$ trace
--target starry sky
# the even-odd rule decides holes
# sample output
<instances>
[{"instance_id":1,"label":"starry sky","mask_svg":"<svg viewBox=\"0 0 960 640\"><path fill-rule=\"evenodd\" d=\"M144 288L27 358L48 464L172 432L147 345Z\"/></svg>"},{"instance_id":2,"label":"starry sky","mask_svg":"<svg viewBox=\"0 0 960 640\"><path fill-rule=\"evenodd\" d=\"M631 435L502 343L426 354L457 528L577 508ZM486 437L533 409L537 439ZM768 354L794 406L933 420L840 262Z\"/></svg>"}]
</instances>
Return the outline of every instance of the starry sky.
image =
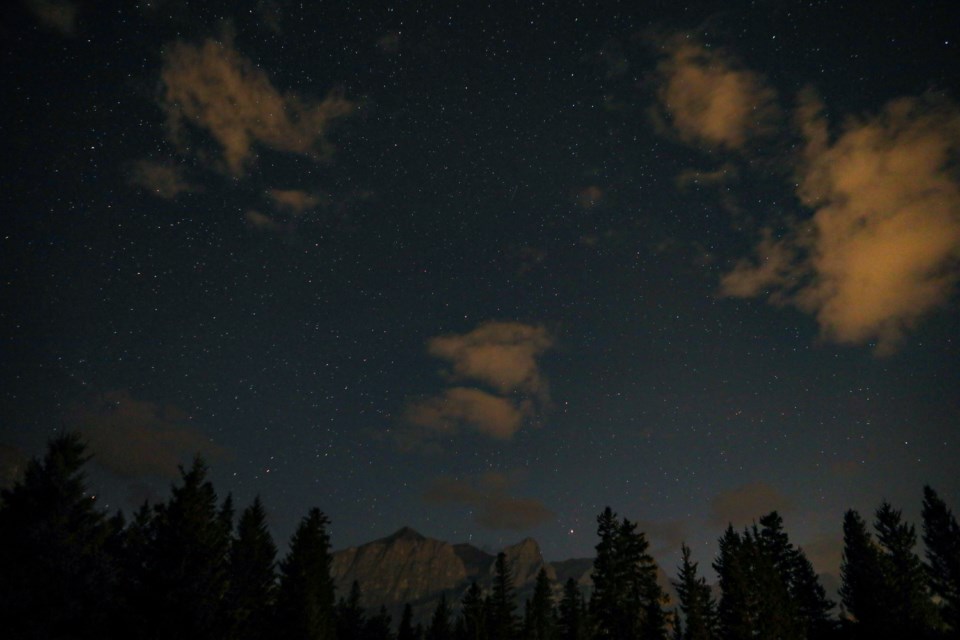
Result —
<instances>
[{"instance_id":1,"label":"starry sky","mask_svg":"<svg viewBox=\"0 0 960 640\"><path fill-rule=\"evenodd\" d=\"M162 498L196 451L208 459L215 486L243 506L260 494L281 545L312 505L329 514L334 547L356 545L409 525L429 536L494 549L532 535L550 560L592 555L596 515L608 504L646 530L656 557L672 573L682 539L706 567L727 522L739 527L775 508L821 572L837 574L844 509L869 514L885 498L916 522L925 482L959 509L960 352L957 283L960 273L960 38L950 3L895 3L890 10L839 2L410 3L245 1L222 3L21 0L2 8L2 156L0 468L5 483L58 432L79 428L91 444L90 488L111 512Z\"/></svg>"}]
</instances>

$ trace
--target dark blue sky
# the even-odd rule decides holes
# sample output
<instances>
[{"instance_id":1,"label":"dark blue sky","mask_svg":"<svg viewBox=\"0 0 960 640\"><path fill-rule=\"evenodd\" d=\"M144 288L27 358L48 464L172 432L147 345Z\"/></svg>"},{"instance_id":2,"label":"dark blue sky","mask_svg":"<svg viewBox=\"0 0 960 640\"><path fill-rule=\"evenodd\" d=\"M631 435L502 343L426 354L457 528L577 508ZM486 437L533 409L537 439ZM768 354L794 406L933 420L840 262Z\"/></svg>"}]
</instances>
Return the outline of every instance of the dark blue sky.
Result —
<instances>
[{"instance_id":1,"label":"dark blue sky","mask_svg":"<svg viewBox=\"0 0 960 640\"><path fill-rule=\"evenodd\" d=\"M960 215L957 18L945 3L903 4L882 12L823 3L636 3L527 7L430 4L240 2L201 9L173 0L141 4L29 0L2 9L3 159L1 460L5 477L60 429L81 428L93 444L92 485L110 511L165 495L179 463L203 451L218 489L243 505L261 494L278 540L284 541L311 505L329 514L335 547L358 544L409 525L432 537L495 547L533 535L551 560L592 554L595 515L606 505L642 523L664 568L672 572L681 539L708 565L726 522L741 526L775 507L821 571L837 572L843 510L870 512L885 498L916 520L925 482L957 509L960 493L956 470L960 417L957 289Z\"/></svg>"}]
</instances>

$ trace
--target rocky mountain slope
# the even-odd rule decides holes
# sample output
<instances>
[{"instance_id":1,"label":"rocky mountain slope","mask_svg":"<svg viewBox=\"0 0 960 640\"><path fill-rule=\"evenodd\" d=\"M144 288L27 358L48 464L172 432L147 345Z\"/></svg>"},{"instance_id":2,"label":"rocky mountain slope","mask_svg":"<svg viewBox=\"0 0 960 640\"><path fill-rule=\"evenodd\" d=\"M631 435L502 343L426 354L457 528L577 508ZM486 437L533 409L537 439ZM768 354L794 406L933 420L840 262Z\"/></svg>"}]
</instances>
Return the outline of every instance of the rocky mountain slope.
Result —
<instances>
[{"instance_id":1,"label":"rocky mountain slope","mask_svg":"<svg viewBox=\"0 0 960 640\"><path fill-rule=\"evenodd\" d=\"M332 574L339 595L346 595L355 580L361 585L364 606L371 611L384 605L397 622L406 602L412 605L415 619L427 621L441 595L445 594L455 610L463 594L474 580L487 591L492 583L495 556L468 544L454 544L426 537L405 526L388 537L333 553ZM553 565L545 562L538 544L534 539L528 538L503 549L512 572L520 604L531 595L538 572L544 568L558 592L566 578L573 577L582 587L589 587L592 560L571 560Z\"/></svg>"}]
</instances>

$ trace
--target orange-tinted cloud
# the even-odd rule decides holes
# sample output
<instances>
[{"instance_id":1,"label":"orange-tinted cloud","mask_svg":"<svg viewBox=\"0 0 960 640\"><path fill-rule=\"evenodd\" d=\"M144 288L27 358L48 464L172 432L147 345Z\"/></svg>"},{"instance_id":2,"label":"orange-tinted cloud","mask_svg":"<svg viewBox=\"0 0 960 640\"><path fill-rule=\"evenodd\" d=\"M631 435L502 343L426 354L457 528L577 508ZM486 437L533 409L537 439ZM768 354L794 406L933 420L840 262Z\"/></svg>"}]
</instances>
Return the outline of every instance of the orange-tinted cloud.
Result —
<instances>
[{"instance_id":1,"label":"orange-tinted cloud","mask_svg":"<svg viewBox=\"0 0 960 640\"><path fill-rule=\"evenodd\" d=\"M424 499L429 503L437 505L455 505L467 507L472 510L475 523L484 528L498 530L526 530L546 523L555 519L555 514L540 501L530 498L515 497L509 494L515 482L503 473L491 472L472 479L468 482L444 477L436 479L430 486L424 495Z\"/></svg>"},{"instance_id":2,"label":"orange-tinted cloud","mask_svg":"<svg viewBox=\"0 0 960 640\"><path fill-rule=\"evenodd\" d=\"M666 41L662 46L666 56L658 65L657 70L661 84L658 95L660 105L673 128L682 140L691 144L732 149L742 148L748 138L769 129L769 120L776 115L775 94L755 72L738 68L731 57L716 49L709 49L687 36L676 36Z\"/></svg>"},{"instance_id":3,"label":"orange-tinted cloud","mask_svg":"<svg viewBox=\"0 0 960 640\"><path fill-rule=\"evenodd\" d=\"M552 338L544 327L512 322L488 322L465 334L450 334L436 337L427 342L430 355L449 361L452 366L452 378L456 380L474 380L490 386L501 394L520 392L545 399L548 392L546 381L540 373L537 358L553 345Z\"/></svg>"},{"instance_id":4,"label":"orange-tinted cloud","mask_svg":"<svg viewBox=\"0 0 960 640\"><path fill-rule=\"evenodd\" d=\"M291 190L271 189L268 193L275 205L279 208L290 212L296 215L301 214L310 209L317 207L321 202L320 198L312 194L302 190Z\"/></svg>"},{"instance_id":5,"label":"orange-tinted cloud","mask_svg":"<svg viewBox=\"0 0 960 640\"><path fill-rule=\"evenodd\" d=\"M605 195L603 189L595 185L590 185L580 190L577 194L577 203L582 209L589 210L599 205L602 201Z\"/></svg>"},{"instance_id":6,"label":"orange-tinted cloud","mask_svg":"<svg viewBox=\"0 0 960 640\"><path fill-rule=\"evenodd\" d=\"M73 36L76 32L78 9L78 4L67 0L27 0L26 5L39 21L46 27L66 36Z\"/></svg>"},{"instance_id":7,"label":"orange-tinted cloud","mask_svg":"<svg viewBox=\"0 0 960 640\"><path fill-rule=\"evenodd\" d=\"M409 423L436 433L447 434L457 433L462 427L470 428L496 439L506 440L511 438L522 426L527 413L522 407L509 399L501 397L480 389L461 387L453 387L436 396L409 405L406 411L406 418Z\"/></svg>"},{"instance_id":8,"label":"orange-tinted cloud","mask_svg":"<svg viewBox=\"0 0 960 640\"><path fill-rule=\"evenodd\" d=\"M355 104L333 91L321 102L306 100L291 92L282 93L273 86L265 72L235 50L230 40L218 41L209 39L198 45L175 41L164 53L161 77L164 88L162 106L165 112L168 136L183 151L190 149L189 135L192 129L200 129L209 134L220 145L222 167L235 176L243 175L254 159L256 146L303 155L319 160L327 158L332 151L325 135L332 121L351 112Z\"/></svg>"},{"instance_id":9,"label":"orange-tinted cloud","mask_svg":"<svg viewBox=\"0 0 960 640\"><path fill-rule=\"evenodd\" d=\"M99 400L75 408L71 419L87 439L95 462L119 476L130 478L151 476L174 479L178 476L178 464L189 463L192 457L198 453L210 458L222 457L226 452L224 448L214 443L192 424L189 416L174 406L157 404L133 398L127 390L105 393Z\"/></svg>"},{"instance_id":10,"label":"orange-tinted cloud","mask_svg":"<svg viewBox=\"0 0 960 640\"><path fill-rule=\"evenodd\" d=\"M776 510L782 514L792 508L793 501L773 487L761 482L743 485L716 495L711 502L709 520L712 525L725 527L730 523L736 528L748 525L770 512Z\"/></svg>"},{"instance_id":11,"label":"orange-tinted cloud","mask_svg":"<svg viewBox=\"0 0 960 640\"><path fill-rule=\"evenodd\" d=\"M173 199L182 193L198 190L195 186L189 183L186 179L181 168L172 164L145 160L141 160L134 164L130 179L131 184L141 187L153 195L165 199Z\"/></svg>"},{"instance_id":12,"label":"orange-tinted cloud","mask_svg":"<svg viewBox=\"0 0 960 640\"><path fill-rule=\"evenodd\" d=\"M832 141L818 101L807 94L797 118L807 142L798 173L798 197L815 212L808 225L795 227L787 236L777 239L768 231L758 246L756 259L741 261L721 282L721 294L738 297L769 296L773 303L789 303L815 316L825 339L855 345L876 341L878 354L890 353L925 316L949 300L960 274L960 187L953 162L960 147L960 109L948 101L934 97L895 99L877 116L849 120L837 138Z\"/></svg>"}]
</instances>

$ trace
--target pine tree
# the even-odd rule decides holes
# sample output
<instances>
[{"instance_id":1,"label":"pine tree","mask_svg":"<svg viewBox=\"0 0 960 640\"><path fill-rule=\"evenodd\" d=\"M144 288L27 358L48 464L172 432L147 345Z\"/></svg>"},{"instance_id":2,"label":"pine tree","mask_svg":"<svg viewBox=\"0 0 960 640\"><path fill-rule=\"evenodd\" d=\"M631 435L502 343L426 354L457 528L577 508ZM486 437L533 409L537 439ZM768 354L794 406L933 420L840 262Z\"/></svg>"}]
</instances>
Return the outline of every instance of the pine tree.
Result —
<instances>
[{"instance_id":1,"label":"pine tree","mask_svg":"<svg viewBox=\"0 0 960 640\"><path fill-rule=\"evenodd\" d=\"M896 619L904 633L919 638L932 635L935 613L928 590L925 569L915 550L916 533L913 525L902 522L901 511L892 508L889 503L885 502L877 509L875 525L878 540L885 552L886 583L892 591L893 608L890 612Z\"/></svg>"},{"instance_id":2,"label":"pine tree","mask_svg":"<svg viewBox=\"0 0 960 640\"><path fill-rule=\"evenodd\" d=\"M189 470L181 469L181 486L173 486L171 499L155 508L144 566L142 602L148 603L147 622L149 631L155 638L171 638L194 637L215 638L223 636L228 626L223 616L223 601L228 585L227 564L230 541L229 503L218 509L216 492L207 478L208 469L204 461L197 456Z\"/></svg>"},{"instance_id":3,"label":"pine tree","mask_svg":"<svg viewBox=\"0 0 960 640\"><path fill-rule=\"evenodd\" d=\"M382 604L377 614L369 618L364 627L363 640L395 640L391 630L391 617L384 606Z\"/></svg>"},{"instance_id":4,"label":"pine tree","mask_svg":"<svg viewBox=\"0 0 960 640\"><path fill-rule=\"evenodd\" d=\"M594 591L590 607L598 638L624 639L639 638L657 640L666 639L666 616L662 607L664 597L657 581L657 567L647 550L649 545L643 533L636 531L636 525L625 519L618 521L615 513L608 507L597 517L599 541L593 570Z\"/></svg>"},{"instance_id":5,"label":"pine tree","mask_svg":"<svg viewBox=\"0 0 960 640\"><path fill-rule=\"evenodd\" d=\"M923 540L925 544L931 591L940 599L940 614L951 638L960 638L960 528L955 517L931 487L925 485L922 516L923 522Z\"/></svg>"},{"instance_id":6,"label":"pine tree","mask_svg":"<svg viewBox=\"0 0 960 640\"><path fill-rule=\"evenodd\" d=\"M336 607L336 618L337 640L361 640L366 622L364 611L361 601L362 596L359 584L356 580L352 582L350 591L346 599L341 598Z\"/></svg>"},{"instance_id":7,"label":"pine tree","mask_svg":"<svg viewBox=\"0 0 960 640\"><path fill-rule=\"evenodd\" d=\"M461 610L458 627L459 631L458 640L485 640L488 636L486 630L485 609L483 596L480 588L474 580L461 599Z\"/></svg>"},{"instance_id":8,"label":"pine tree","mask_svg":"<svg viewBox=\"0 0 960 640\"><path fill-rule=\"evenodd\" d=\"M879 637L889 629L889 612L895 604L891 600L891 595L886 583L883 557L867 529L866 524L856 511L850 510L845 513L843 528L844 534L844 547L841 568L841 582L840 595L847 611L852 614L856 621L855 625L859 635L866 638Z\"/></svg>"},{"instance_id":9,"label":"pine tree","mask_svg":"<svg viewBox=\"0 0 960 640\"><path fill-rule=\"evenodd\" d=\"M569 578L563 587L563 595L558 606L558 634L560 640L584 640L587 636L587 622L585 612L585 604L579 587L573 578Z\"/></svg>"},{"instance_id":10,"label":"pine tree","mask_svg":"<svg viewBox=\"0 0 960 640\"><path fill-rule=\"evenodd\" d=\"M22 478L0 493L0 621L4 637L30 639L63 637L80 638L101 637L113 598L113 562L104 550L111 528L87 489L82 469L88 458L85 445L79 435L72 433L52 439L42 460L34 459L27 465Z\"/></svg>"},{"instance_id":11,"label":"pine tree","mask_svg":"<svg viewBox=\"0 0 960 640\"><path fill-rule=\"evenodd\" d=\"M493 640L512 640L516 634L519 625L516 613L517 606L515 600L512 572L506 560L506 555L501 551L497 556L495 563L495 572L490 600L490 607L488 625L489 637Z\"/></svg>"},{"instance_id":12,"label":"pine tree","mask_svg":"<svg viewBox=\"0 0 960 640\"><path fill-rule=\"evenodd\" d=\"M334 608L334 587L330 574L330 541L326 529L329 521L319 509L313 508L302 521L291 540L289 553L280 565L280 577L274 626L276 637L288 640L334 640L336 636Z\"/></svg>"},{"instance_id":13,"label":"pine tree","mask_svg":"<svg viewBox=\"0 0 960 640\"><path fill-rule=\"evenodd\" d=\"M412 608L409 602L404 605L404 606L397 634L397 640L420 640L422 634L417 633L412 623Z\"/></svg>"},{"instance_id":14,"label":"pine tree","mask_svg":"<svg viewBox=\"0 0 960 640\"><path fill-rule=\"evenodd\" d=\"M682 559L678 574L678 579L673 583L680 601L680 608L686 621L686 629L682 636L684 640L714 640L716 628L716 617L715 604L712 597L709 586L704 578L697 575L698 563L692 561L690 549L685 543L681 545ZM681 625L677 617L677 626Z\"/></svg>"},{"instance_id":15,"label":"pine tree","mask_svg":"<svg viewBox=\"0 0 960 640\"><path fill-rule=\"evenodd\" d=\"M550 582L545 569L541 568L537 575L533 596L527 603L525 618L525 637L531 640L553 640L556 634L553 601Z\"/></svg>"},{"instance_id":16,"label":"pine tree","mask_svg":"<svg viewBox=\"0 0 960 640\"><path fill-rule=\"evenodd\" d=\"M802 551L798 549L794 560L793 581L791 588L791 594L795 607L802 636L810 640L827 637L835 630L836 625L829 615L836 603L827 598L826 593L817 576L810 562Z\"/></svg>"},{"instance_id":17,"label":"pine tree","mask_svg":"<svg viewBox=\"0 0 960 640\"><path fill-rule=\"evenodd\" d=\"M718 609L718 617L721 637L725 640L746 640L754 637L754 630L757 626L756 617L756 604L750 582L750 572L748 558L749 550L744 543L744 539L729 525L719 541L719 554L713 565L718 576L721 593L721 597Z\"/></svg>"},{"instance_id":18,"label":"pine tree","mask_svg":"<svg viewBox=\"0 0 960 640\"><path fill-rule=\"evenodd\" d=\"M241 515L229 554L229 586L226 598L226 605L232 629L231 636L240 640L253 640L267 636L276 592L276 547L266 526L265 511L258 496Z\"/></svg>"},{"instance_id":19,"label":"pine tree","mask_svg":"<svg viewBox=\"0 0 960 640\"><path fill-rule=\"evenodd\" d=\"M429 626L426 632L426 640L452 640L452 630L450 626L450 609L446 599L446 594L441 594L440 599L435 609Z\"/></svg>"}]
</instances>

